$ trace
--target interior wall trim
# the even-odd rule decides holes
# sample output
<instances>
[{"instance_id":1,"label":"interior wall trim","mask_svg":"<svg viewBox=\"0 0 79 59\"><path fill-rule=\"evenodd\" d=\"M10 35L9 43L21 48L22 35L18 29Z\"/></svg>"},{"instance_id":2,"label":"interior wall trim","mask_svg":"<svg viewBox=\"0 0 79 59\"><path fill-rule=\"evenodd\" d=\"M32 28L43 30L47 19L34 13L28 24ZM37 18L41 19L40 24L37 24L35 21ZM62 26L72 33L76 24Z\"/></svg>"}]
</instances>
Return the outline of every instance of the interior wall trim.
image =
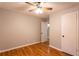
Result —
<instances>
[{"instance_id":1,"label":"interior wall trim","mask_svg":"<svg viewBox=\"0 0 79 59\"><path fill-rule=\"evenodd\" d=\"M6 52L12 50L19 48L25 47L28 46L39 43L41 42L35 42L33 43L28 44L15 47L3 50L0 50L0 53Z\"/></svg>"},{"instance_id":2,"label":"interior wall trim","mask_svg":"<svg viewBox=\"0 0 79 59\"><path fill-rule=\"evenodd\" d=\"M50 47L60 51L64 51L51 45L48 46Z\"/></svg>"},{"instance_id":3,"label":"interior wall trim","mask_svg":"<svg viewBox=\"0 0 79 59\"><path fill-rule=\"evenodd\" d=\"M70 56L75 56L70 54L69 54L62 50L51 45L48 46L52 48L53 48L66 54Z\"/></svg>"}]
</instances>

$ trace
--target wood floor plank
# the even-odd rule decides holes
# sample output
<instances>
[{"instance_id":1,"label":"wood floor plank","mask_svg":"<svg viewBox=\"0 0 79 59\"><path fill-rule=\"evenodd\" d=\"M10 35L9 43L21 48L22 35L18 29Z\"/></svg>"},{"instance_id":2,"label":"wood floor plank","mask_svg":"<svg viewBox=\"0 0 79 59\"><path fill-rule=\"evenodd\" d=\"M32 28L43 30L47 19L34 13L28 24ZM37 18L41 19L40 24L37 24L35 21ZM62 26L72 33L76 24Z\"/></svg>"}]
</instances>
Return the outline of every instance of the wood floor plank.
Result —
<instances>
[{"instance_id":1,"label":"wood floor plank","mask_svg":"<svg viewBox=\"0 0 79 59\"><path fill-rule=\"evenodd\" d=\"M68 55L64 53L55 49L48 46L48 42L43 42L45 43L40 43L28 46L21 48L16 49L2 53L0 53L0 56L64 56Z\"/></svg>"}]
</instances>

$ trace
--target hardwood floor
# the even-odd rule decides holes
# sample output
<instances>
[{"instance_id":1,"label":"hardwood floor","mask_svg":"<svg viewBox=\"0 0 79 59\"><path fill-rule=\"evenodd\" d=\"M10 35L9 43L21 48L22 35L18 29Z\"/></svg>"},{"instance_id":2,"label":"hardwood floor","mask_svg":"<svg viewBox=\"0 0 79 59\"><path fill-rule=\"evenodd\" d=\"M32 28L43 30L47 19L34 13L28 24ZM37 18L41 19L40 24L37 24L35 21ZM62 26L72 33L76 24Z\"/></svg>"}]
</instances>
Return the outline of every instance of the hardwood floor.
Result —
<instances>
[{"instance_id":1,"label":"hardwood floor","mask_svg":"<svg viewBox=\"0 0 79 59\"><path fill-rule=\"evenodd\" d=\"M40 43L28 46L21 48L16 49L2 53L0 53L0 56L64 56L68 55L64 53L53 48L51 48L48 46L48 42L43 42L45 43Z\"/></svg>"}]
</instances>

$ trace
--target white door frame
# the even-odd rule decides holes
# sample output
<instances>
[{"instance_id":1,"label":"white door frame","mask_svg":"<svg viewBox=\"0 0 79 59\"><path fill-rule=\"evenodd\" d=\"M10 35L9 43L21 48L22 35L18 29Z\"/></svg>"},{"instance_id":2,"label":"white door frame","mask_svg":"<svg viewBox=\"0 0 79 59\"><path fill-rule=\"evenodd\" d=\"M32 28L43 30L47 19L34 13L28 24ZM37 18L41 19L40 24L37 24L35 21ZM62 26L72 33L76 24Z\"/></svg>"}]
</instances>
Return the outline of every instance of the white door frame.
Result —
<instances>
[{"instance_id":1,"label":"white door frame","mask_svg":"<svg viewBox=\"0 0 79 59\"><path fill-rule=\"evenodd\" d=\"M45 22L43 21L42 20L41 24L41 42L43 42L47 41L49 39L47 38L48 36L47 37L48 33L47 33L46 32L46 37L42 36L43 34L43 32L42 31L45 31L43 30L42 29L42 25L43 27L42 23L48 23L46 20ZM43 40L42 40L44 37L45 41ZM48 28L47 27L47 32L48 32ZM46 26L47 26L47 25L46 24Z\"/></svg>"}]
</instances>

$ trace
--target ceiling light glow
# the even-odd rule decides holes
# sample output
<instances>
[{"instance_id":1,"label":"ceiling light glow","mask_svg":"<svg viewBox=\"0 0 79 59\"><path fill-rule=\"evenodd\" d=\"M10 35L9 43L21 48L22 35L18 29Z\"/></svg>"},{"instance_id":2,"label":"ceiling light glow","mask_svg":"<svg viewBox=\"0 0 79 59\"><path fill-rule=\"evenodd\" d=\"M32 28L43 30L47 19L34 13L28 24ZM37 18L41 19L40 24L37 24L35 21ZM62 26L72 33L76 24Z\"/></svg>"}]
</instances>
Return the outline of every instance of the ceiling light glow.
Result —
<instances>
[{"instance_id":1,"label":"ceiling light glow","mask_svg":"<svg viewBox=\"0 0 79 59\"><path fill-rule=\"evenodd\" d=\"M40 8L37 8L35 11L36 14L42 14L43 12L44 11Z\"/></svg>"},{"instance_id":2,"label":"ceiling light glow","mask_svg":"<svg viewBox=\"0 0 79 59\"><path fill-rule=\"evenodd\" d=\"M47 24L47 27L50 27L50 24Z\"/></svg>"}]
</instances>

